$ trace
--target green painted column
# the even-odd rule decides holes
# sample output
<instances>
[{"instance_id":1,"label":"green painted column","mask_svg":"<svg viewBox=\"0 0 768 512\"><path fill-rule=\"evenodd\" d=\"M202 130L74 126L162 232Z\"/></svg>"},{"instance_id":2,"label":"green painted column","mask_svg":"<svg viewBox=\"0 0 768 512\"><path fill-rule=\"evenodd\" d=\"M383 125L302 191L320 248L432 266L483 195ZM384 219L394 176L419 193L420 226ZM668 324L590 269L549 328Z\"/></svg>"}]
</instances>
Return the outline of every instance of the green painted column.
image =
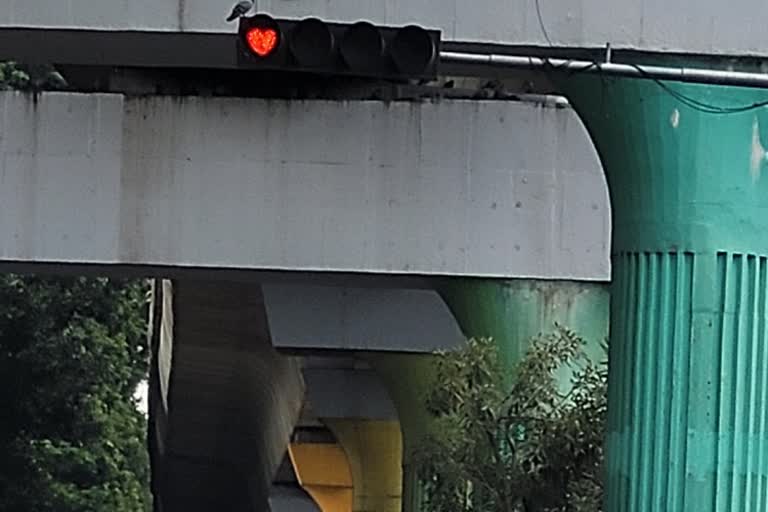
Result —
<instances>
[{"instance_id":1,"label":"green painted column","mask_svg":"<svg viewBox=\"0 0 768 512\"><path fill-rule=\"evenodd\" d=\"M468 337L492 337L499 343L504 357L510 366L517 362L524 352L530 339L540 333L551 331L556 321L575 330L592 342L589 348L595 357L599 357L600 343L606 339L608 332L609 291L606 284L557 281L467 279L452 279L439 288L441 293ZM403 443L403 475L402 504L404 512L420 512L422 504L422 495L414 455L430 431L433 422L425 407L425 399L434 377L433 356L425 354L387 353L367 353L366 357L382 378L398 411Z\"/></svg>"},{"instance_id":2,"label":"green painted column","mask_svg":"<svg viewBox=\"0 0 768 512\"><path fill-rule=\"evenodd\" d=\"M540 334L552 332L556 322L575 331L588 342L587 352L591 357L600 358L601 345L608 337L609 291L607 284L599 283L564 281L480 279L456 278L441 288L441 293L467 337L492 337L498 345L507 367L512 369L525 353L532 338Z\"/></svg>"},{"instance_id":3,"label":"green painted column","mask_svg":"<svg viewBox=\"0 0 768 512\"><path fill-rule=\"evenodd\" d=\"M576 332L587 342L586 353L593 361L604 360L603 342L608 338L608 327L610 294L606 283L522 279L509 280L470 278L454 278L441 288L441 294L455 316L466 336L470 338L491 337L497 344L508 374L512 379L514 368L526 352L532 339L541 334L552 333L557 323ZM562 367L557 376L564 392L571 386L573 368Z\"/></svg>"},{"instance_id":4,"label":"green painted column","mask_svg":"<svg viewBox=\"0 0 768 512\"><path fill-rule=\"evenodd\" d=\"M768 510L768 364L767 335L768 179L765 154L768 147L768 112L765 108L732 114L703 113L702 104L725 106L746 105L768 99L767 91L718 86L667 83L668 88L693 100L683 102L651 80L576 75L562 84L591 134L607 174L613 210L612 291L606 510L613 512L723 512Z\"/></svg>"}]
</instances>

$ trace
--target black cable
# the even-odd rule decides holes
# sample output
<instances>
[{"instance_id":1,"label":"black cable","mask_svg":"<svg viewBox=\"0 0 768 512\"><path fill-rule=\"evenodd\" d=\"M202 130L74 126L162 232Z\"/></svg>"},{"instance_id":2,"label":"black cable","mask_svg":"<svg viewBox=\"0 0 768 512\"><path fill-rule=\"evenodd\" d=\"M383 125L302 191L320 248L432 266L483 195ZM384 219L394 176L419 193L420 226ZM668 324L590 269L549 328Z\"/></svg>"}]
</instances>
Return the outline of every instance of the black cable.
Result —
<instances>
[{"instance_id":1,"label":"black cable","mask_svg":"<svg viewBox=\"0 0 768 512\"><path fill-rule=\"evenodd\" d=\"M541 31L545 38L545 39L550 47L554 46L549 36L544 23L543 18L541 11L539 0L535 0L535 6L538 20Z\"/></svg>"},{"instance_id":2,"label":"black cable","mask_svg":"<svg viewBox=\"0 0 768 512\"><path fill-rule=\"evenodd\" d=\"M742 113L768 106L768 100L745 105L730 107L724 107L703 102L687 96L671 88L661 80L649 74L637 64L631 65L646 79L653 80L659 88L685 105L693 109L704 113L725 115ZM562 64L556 66L551 64L550 59L544 57L545 69L545 75L550 71L564 71L571 75L587 72L593 68L598 67L598 72L602 71L599 61L593 61L588 65L576 70L568 69L571 62L569 59ZM554 46L547 31L540 8L540 0L535 0L536 14L541 31L550 48Z\"/></svg>"},{"instance_id":3,"label":"black cable","mask_svg":"<svg viewBox=\"0 0 768 512\"><path fill-rule=\"evenodd\" d=\"M768 106L768 100L745 105L730 107L720 106L706 103L687 96L675 90L666 84L661 80L652 76L639 66L635 64L633 66L644 78L652 80L665 92L692 109L705 113L716 114L738 114Z\"/></svg>"}]
</instances>

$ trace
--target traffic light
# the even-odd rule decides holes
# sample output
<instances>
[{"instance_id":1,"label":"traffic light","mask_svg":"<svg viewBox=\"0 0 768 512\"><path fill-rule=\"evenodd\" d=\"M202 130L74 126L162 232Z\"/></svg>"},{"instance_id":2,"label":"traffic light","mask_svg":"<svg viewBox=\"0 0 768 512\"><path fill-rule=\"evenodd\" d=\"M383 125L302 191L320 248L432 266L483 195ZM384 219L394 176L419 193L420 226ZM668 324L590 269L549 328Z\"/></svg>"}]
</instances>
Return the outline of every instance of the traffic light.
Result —
<instances>
[{"instance_id":1,"label":"traffic light","mask_svg":"<svg viewBox=\"0 0 768 512\"><path fill-rule=\"evenodd\" d=\"M330 23L314 18L295 20L274 19L266 14L258 14L253 16L240 18L237 49L238 53L238 63L241 68L306 72L333 75L347 75L388 79L406 79L410 78L431 79L436 77L440 45L440 31L428 30L418 26L392 27L377 26L365 21L353 23Z\"/></svg>"}]
</instances>

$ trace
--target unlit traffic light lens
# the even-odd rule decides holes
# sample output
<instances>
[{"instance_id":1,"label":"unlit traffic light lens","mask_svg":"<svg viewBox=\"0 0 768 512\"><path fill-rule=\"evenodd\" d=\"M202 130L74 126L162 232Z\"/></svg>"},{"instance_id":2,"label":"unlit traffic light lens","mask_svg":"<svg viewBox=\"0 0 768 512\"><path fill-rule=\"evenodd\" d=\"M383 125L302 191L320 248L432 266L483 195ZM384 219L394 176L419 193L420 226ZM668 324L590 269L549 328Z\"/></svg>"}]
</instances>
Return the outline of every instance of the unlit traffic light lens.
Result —
<instances>
[{"instance_id":1,"label":"unlit traffic light lens","mask_svg":"<svg viewBox=\"0 0 768 512\"><path fill-rule=\"evenodd\" d=\"M354 71L373 71L380 68L384 50L384 40L380 31L373 24L362 21L354 24L346 31L340 45L340 52L345 62L350 69Z\"/></svg>"},{"instance_id":2,"label":"unlit traffic light lens","mask_svg":"<svg viewBox=\"0 0 768 512\"><path fill-rule=\"evenodd\" d=\"M313 67L324 66L332 62L334 47L334 38L327 24L320 20L315 18L308 18L299 22L291 32L289 39L290 50L297 62L303 65Z\"/></svg>"},{"instance_id":3,"label":"unlit traffic light lens","mask_svg":"<svg viewBox=\"0 0 768 512\"><path fill-rule=\"evenodd\" d=\"M417 26L411 25L400 29L392 42L390 50L392 58L398 70L405 74L417 75L424 72L432 63L436 56L436 50L434 42L426 30Z\"/></svg>"}]
</instances>

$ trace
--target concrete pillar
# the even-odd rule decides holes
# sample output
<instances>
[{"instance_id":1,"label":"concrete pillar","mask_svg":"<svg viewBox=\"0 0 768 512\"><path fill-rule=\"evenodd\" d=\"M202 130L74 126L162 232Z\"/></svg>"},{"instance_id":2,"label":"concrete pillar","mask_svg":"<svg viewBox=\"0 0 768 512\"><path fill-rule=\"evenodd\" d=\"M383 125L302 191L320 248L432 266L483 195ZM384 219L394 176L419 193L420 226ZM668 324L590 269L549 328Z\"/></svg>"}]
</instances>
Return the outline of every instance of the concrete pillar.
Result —
<instances>
[{"instance_id":1,"label":"concrete pillar","mask_svg":"<svg viewBox=\"0 0 768 512\"><path fill-rule=\"evenodd\" d=\"M768 265L768 180L766 158L768 143L768 111L764 108L728 113L709 113L707 105L730 106L747 105L768 99L766 91L717 86L667 83L670 92L651 80L613 79L573 75L563 85L592 136L607 175L614 214L612 256L613 274L611 327L606 511L639 512L662 510L670 512L759 511L768 509L768 352L766 348Z\"/></svg>"},{"instance_id":2,"label":"concrete pillar","mask_svg":"<svg viewBox=\"0 0 768 512\"><path fill-rule=\"evenodd\" d=\"M504 365L508 370L508 376L512 380L514 367L525 354L532 339L538 335L552 332L558 324L571 329L584 338L587 343L585 350L588 356L596 361L604 359L605 355L602 346L608 337L609 291L607 284L597 283L565 281L478 279L455 279L442 288L442 294L468 338L494 338ZM557 376L564 390L570 385L572 374L571 368L562 368Z\"/></svg>"},{"instance_id":3,"label":"concrete pillar","mask_svg":"<svg viewBox=\"0 0 768 512\"><path fill-rule=\"evenodd\" d=\"M283 457L303 400L303 384L298 364L291 358L278 354L271 345L260 287L251 283L183 280L163 283L159 306L153 309L161 318L153 323L159 331L153 338L150 405L151 417L151 442L156 509L164 512L222 510L241 512L268 511L268 497L273 477Z\"/></svg>"},{"instance_id":4,"label":"concrete pillar","mask_svg":"<svg viewBox=\"0 0 768 512\"><path fill-rule=\"evenodd\" d=\"M433 379L433 356L426 354L413 354L389 352L369 353L367 357L384 382L397 409L402 435L402 512L419 512L422 503L418 475L418 469L414 460L417 450L422 446L432 424L432 420L426 409L425 399Z\"/></svg>"},{"instance_id":5,"label":"concrete pillar","mask_svg":"<svg viewBox=\"0 0 768 512\"><path fill-rule=\"evenodd\" d=\"M334 418L322 420L334 434L346 453L352 475L354 497L352 512L401 512L402 478L402 438L399 422L391 420L375 420L351 418Z\"/></svg>"},{"instance_id":6,"label":"concrete pillar","mask_svg":"<svg viewBox=\"0 0 768 512\"><path fill-rule=\"evenodd\" d=\"M587 353L596 358L601 356L601 343L608 338L609 294L608 284L601 283L563 281L479 279L454 279L440 290L443 296L468 338L492 337L497 343L505 365L512 369L525 353L532 338L540 334L552 332L556 323L575 331L588 342Z\"/></svg>"}]
</instances>

